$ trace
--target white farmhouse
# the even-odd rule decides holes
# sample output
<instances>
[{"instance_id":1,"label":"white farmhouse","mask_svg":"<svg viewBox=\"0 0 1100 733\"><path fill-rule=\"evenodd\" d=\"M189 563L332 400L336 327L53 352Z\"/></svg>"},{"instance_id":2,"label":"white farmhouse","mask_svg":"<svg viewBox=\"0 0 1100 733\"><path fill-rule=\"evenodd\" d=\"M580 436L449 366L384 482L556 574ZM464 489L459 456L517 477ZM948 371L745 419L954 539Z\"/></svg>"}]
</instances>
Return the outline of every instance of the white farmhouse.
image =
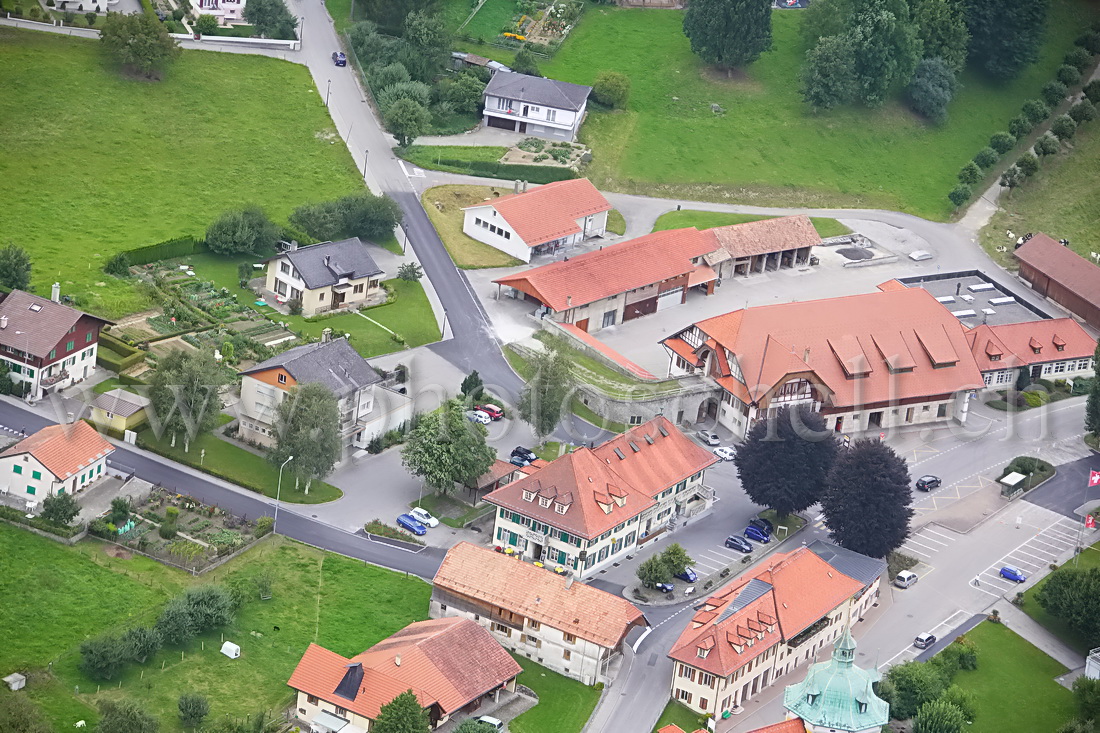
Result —
<instances>
[{"instance_id":1,"label":"white farmhouse","mask_svg":"<svg viewBox=\"0 0 1100 733\"><path fill-rule=\"evenodd\" d=\"M490 80L484 92L484 125L545 138L574 141L585 115L588 95L592 92L592 87L511 72L497 71Z\"/></svg>"},{"instance_id":2,"label":"white farmhouse","mask_svg":"<svg viewBox=\"0 0 1100 733\"><path fill-rule=\"evenodd\" d=\"M77 421L73 423L47 426L0 453L0 491L25 500L31 505L42 501L48 497L67 493L77 493L93 484L106 474L106 461L115 448L85 421Z\"/></svg>"}]
</instances>

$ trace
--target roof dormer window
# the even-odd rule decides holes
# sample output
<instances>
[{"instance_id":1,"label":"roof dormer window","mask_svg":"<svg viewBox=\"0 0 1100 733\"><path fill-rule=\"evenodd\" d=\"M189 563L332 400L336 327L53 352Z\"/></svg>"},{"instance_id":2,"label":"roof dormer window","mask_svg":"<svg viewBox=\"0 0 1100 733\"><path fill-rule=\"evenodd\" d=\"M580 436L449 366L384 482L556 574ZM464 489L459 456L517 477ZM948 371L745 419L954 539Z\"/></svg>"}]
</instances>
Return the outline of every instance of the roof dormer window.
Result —
<instances>
[{"instance_id":1,"label":"roof dormer window","mask_svg":"<svg viewBox=\"0 0 1100 733\"><path fill-rule=\"evenodd\" d=\"M523 490L522 497L524 501L530 502L534 500L535 494L534 492L527 490Z\"/></svg>"},{"instance_id":2,"label":"roof dormer window","mask_svg":"<svg viewBox=\"0 0 1100 733\"><path fill-rule=\"evenodd\" d=\"M563 515L566 514L569 505L561 503L555 503L554 507L556 512Z\"/></svg>"},{"instance_id":3,"label":"roof dormer window","mask_svg":"<svg viewBox=\"0 0 1100 733\"><path fill-rule=\"evenodd\" d=\"M1001 360L1001 355L999 354L991 354L988 359L992 362Z\"/></svg>"},{"instance_id":4,"label":"roof dormer window","mask_svg":"<svg viewBox=\"0 0 1100 733\"><path fill-rule=\"evenodd\" d=\"M1064 342L1063 344L1055 344L1055 346L1056 350L1060 352L1065 350L1065 346Z\"/></svg>"},{"instance_id":5,"label":"roof dormer window","mask_svg":"<svg viewBox=\"0 0 1100 733\"><path fill-rule=\"evenodd\" d=\"M1041 347L1037 347L1033 346L1032 350L1034 354L1040 354L1041 352Z\"/></svg>"},{"instance_id":6,"label":"roof dormer window","mask_svg":"<svg viewBox=\"0 0 1100 733\"><path fill-rule=\"evenodd\" d=\"M539 501L540 507L545 508L551 507L552 500L548 497L539 496Z\"/></svg>"},{"instance_id":7,"label":"roof dormer window","mask_svg":"<svg viewBox=\"0 0 1100 733\"><path fill-rule=\"evenodd\" d=\"M710 652L710 649L702 648L697 648L697 654L698 658L706 659Z\"/></svg>"}]
</instances>

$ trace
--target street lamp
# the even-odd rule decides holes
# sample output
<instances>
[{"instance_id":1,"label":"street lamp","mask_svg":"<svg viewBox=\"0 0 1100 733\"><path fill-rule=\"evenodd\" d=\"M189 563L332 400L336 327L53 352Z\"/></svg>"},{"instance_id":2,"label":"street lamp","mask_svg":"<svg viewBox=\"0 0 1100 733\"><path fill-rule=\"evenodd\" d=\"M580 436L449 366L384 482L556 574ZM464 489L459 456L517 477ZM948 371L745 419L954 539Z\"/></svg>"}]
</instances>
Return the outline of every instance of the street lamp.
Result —
<instances>
[{"instance_id":1,"label":"street lamp","mask_svg":"<svg viewBox=\"0 0 1100 733\"><path fill-rule=\"evenodd\" d=\"M363 173L364 180L366 183L367 167L367 163L369 154L369 150L365 148L364 154L364 158Z\"/></svg>"},{"instance_id":2,"label":"street lamp","mask_svg":"<svg viewBox=\"0 0 1100 733\"><path fill-rule=\"evenodd\" d=\"M283 470L288 463L293 460L294 456L289 456L281 465L279 471L279 475L277 489L276 503L272 528L272 533L274 534L276 530L279 505L281 494L281 482Z\"/></svg>"},{"instance_id":3,"label":"street lamp","mask_svg":"<svg viewBox=\"0 0 1100 733\"><path fill-rule=\"evenodd\" d=\"M331 78L327 82L326 96L325 103L326 109L329 105L329 100L331 89Z\"/></svg>"},{"instance_id":4,"label":"street lamp","mask_svg":"<svg viewBox=\"0 0 1100 733\"><path fill-rule=\"evenodd\" d=\"M32 358L29 352L29 332L17 330L13 332L17 335L25 335L24 365L24 369L28 371L31 369L31 362ZM24 399L28 399L34 390L34 378L27 375L29 385ZM38 378L41 379L40 373Z\"/></svg>"}]
</instances>

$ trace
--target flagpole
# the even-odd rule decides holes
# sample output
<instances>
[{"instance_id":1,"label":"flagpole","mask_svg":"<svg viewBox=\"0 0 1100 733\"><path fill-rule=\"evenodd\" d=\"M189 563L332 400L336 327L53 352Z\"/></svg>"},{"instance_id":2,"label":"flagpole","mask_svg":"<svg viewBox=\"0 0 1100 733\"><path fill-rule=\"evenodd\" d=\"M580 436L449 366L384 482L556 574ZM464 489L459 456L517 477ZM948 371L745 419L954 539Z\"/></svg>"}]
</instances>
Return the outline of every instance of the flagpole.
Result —
<instances>
[{"instance_id":1,"label":"flagpole","mask_svg":"<svg viewBox=\"0 0 1100 733\"><path fill-rule=\"evenodd\" d=\"M1087 512L1082 520L1082 524L1079 528L1078 536L1074 558L1074 568L1078 568L1078 559L1082 550L1081 543L1084 529L1088 524L1091 515ZM1094 485L1100 485L1100 472L1094 471L1090 469L1089 476L1083 493L1084 497L1083 506L1088 502L1087 496L1088 488Z\"/></svg>"}]
</instances>

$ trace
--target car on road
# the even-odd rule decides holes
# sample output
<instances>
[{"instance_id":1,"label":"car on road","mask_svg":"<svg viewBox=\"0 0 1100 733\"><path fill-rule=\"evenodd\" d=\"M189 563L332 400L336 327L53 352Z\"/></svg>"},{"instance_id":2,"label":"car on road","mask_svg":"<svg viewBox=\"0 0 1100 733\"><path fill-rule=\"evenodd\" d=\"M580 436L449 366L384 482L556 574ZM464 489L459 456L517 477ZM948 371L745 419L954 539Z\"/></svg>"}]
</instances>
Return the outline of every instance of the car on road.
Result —
<instances>
[{"instance_id":1,"label":"car on road","mask_svg":"<svg viewBox=\"0 0 1100 733\"><path fill-rule=\"evenodd\" d=\"M502 419L504 415L502 408L496 405L490 404L485 404L476 406L476 410L486 413L494 421Z\"/></svg>"},{"instance_id":2,"label":"car on road","mask_svg":"<svg viewBox=\"0 0 1100 733\"><path fill-rule=\"evenodd\" d=\"M749 525L756 527L769 535L773 534L774 527L771 521L760 517L755 517L749 520Z\"/></svg>"},{"instance_id":3,"label":"car on road","mask_svg":"<svg viewBox=\"0 0 1100 733\"><path fill-rule=\"evenodd\" d=\"M770 543L771 539L770 534L753 525L749 525L745 529L743 533L746 538L765 544Z\"/></svg>"},{"instance_id":4,"label":"car on road","mask_svg":"<svg viewBox=\"0 0 1100 733\"><path fill-rule=\"evenodd\" d=\"M510 455L514 457L518 456L529 462L534 462L537 458L536 454L529 449L521 446L518 446L512 450Z\"/></svg>"},{"instance_id":5,"label":"car on road","mask_svg":"<svg viewBox=\"0 0 1100 733\"><path fill-rule=\"evenodd\" d=\"M718 446L720 443L720 438L718 434L714 432L706 430L701 430L696 433L699 440L708 446Z\"/></svg>"},{"instance_id":6,"label":"car on road","mask_svg":"<svg viewBox=\"0 0 1100 733\"><path fill-rule=\"evenodd\" d=\"M487 715L484 715L477 718L476 721L491 727L495 731L504 731L504 723L498 719Z\"/></svg>"},{"instance_id":7,"label":"car on road","mask_svg":"<svg viewBox=\"0 0 1100 733\"><path fill-rule=\"evenodd\" d=\"M999 574L1003 578L1018 583L1026 582L1027 578L1022 570L1014 566L1005 566L1000 569Z\"/></svg>"},{"instance_id":8,"label":"car on road","mask_svg":"<svg viewBox=\"0 0 1100 733\"><path fill-rule=\"evenodd\" d=\"M418 536L425 535L427 531L426 527L422 524L414 517L409 514L402 514L397 517L397 524L402 528Z\"/></svg>"},{"instance_id":9,"label":"car on road","mask_svg":"<svg viewBox=\"0 0 1100 733\"><path fill-rule=\"evenodd\" d=\"M475 410L471 411L467 411L466 414L467 419L471 422L486 425L491 422L490 416L486 413L479 410Z\"/></svg>"},{"instance_id":10,"label":"car on road","mask_svg":"<svg viewBox=\"0 0 1100 733\"><path fill-rule=\"evenodd\" d=\"M685 581L691 583L695 583L698 579L697 575L694 570L689 567L685 569L683 573L676 574L674 577Z\"/></svg>"},{"instance_id":11,"label":"car on road","mask_svg":"<svg viewBox=\"0 0 1100 733\"><path fill-rule=\"evenodd\" d=\"M936 643L937 639L935 635L928 633L923 633L916 636L912 645L920 649L926 649Z\"/></svg>"},{"instance_id":12,"label":"car on road","mask_svg":"<svg viewBox=\"0 0 1100 733\"><path fill-rule=\"evenodd\" d=\"M930 491L941 486L941 480L939 477L932 475L924 475L916 480L916 488L921 491Z\"/></svg>"},{"instance_id":13,"label":"car on road","mask_svg":"<svg viewBox=\"0 0 1100 733\"><path fill-rule=\"evenodd\" d=\"M713 448L712 452L716 457L723 461L733 461L735 454L734 448L725 446Z\"/></svg>"},{"instance_id":14,"label":"car on road","mask_svg":"<svg viewBox=\"0 0 1100 733\"><path fill-rule=\"evenodd\" d=\"M332 60L335 66L340 67L345 67L347 64L346 55L342 52L332 52Z\"/></svg>"},{"instance_id":15,"label":"car on road","mask_svg":"<svg viewBox=\"0 0 1100 733\"><path fill-rule=\"evenodd\" d=\"M420 507L415 507L407 513L419 522L427 527L435 527L439 525L439 520L426 510Z\"/></svg>"},{"instance_id":16,"label":"car on road","mask_svg":"<svg viewBox=\"0 0 1100 733\"><path fill-rule=\"evenodd\" d=\"M724 544L726 548L735 549L743 553L748 553L752 552L753 548L752 544L740 536L732 535L727 537Z\"/></svg>"}]
</instances>

